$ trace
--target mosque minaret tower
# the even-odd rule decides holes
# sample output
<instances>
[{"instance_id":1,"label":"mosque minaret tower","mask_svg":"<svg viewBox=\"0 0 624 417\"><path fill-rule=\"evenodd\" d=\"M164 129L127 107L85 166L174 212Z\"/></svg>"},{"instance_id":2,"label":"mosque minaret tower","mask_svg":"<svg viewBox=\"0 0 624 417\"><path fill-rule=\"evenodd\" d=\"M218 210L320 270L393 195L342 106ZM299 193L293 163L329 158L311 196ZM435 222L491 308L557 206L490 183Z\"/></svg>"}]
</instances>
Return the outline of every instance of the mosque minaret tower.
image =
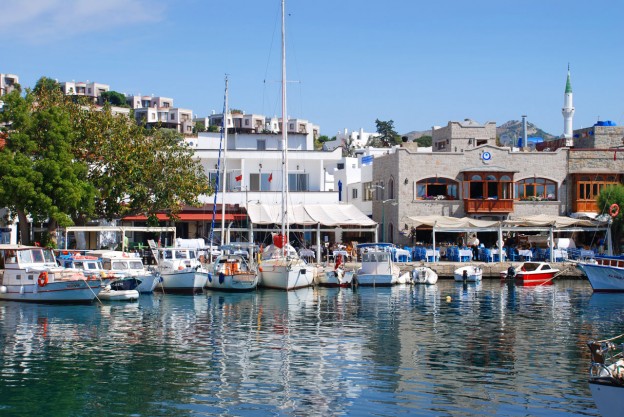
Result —
<instances>
[{"instance_id":1,"label":"mosque minaret tower","mask_svg":"<svg viewBox=\"0 0 624 417\"><path fill-rule=\"evenodd\" d=\"M570 69L568 64L568 69L567 78L564 96L564 105L562 109L562 112L564 120L564 131L563 136L567 139L572 139L573 133L573 118L575 110L573 103L573 95L570 78Z\"/></svg>"}]
</instances>

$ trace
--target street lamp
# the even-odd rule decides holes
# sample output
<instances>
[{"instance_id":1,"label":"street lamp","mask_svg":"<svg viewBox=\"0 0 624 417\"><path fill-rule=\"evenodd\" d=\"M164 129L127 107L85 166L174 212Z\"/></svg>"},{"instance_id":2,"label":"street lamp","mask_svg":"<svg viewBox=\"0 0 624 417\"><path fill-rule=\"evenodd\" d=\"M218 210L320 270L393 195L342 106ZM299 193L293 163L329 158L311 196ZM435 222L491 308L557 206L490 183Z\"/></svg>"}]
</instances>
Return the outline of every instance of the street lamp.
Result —
<instances>
[{"instance_id":1,"label":"street lamp","mask_svg":"<svg viewBox=\"0 0 624 417\"><path fill-rule=\"evenodd\" d=\"M381 238L382 242L385 242L385 203L391 203L391 205L395 206L399 203L394 199L389 199L381 201L382 209L382 223Z\"/></svg>"}]
</instances>

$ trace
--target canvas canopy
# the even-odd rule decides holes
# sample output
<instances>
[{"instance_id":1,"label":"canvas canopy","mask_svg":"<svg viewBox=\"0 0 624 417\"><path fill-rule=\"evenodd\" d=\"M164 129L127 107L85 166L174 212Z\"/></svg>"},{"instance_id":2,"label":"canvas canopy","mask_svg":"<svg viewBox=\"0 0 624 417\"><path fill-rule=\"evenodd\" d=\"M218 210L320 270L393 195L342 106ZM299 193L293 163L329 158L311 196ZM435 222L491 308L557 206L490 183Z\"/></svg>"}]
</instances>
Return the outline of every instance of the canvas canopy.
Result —
<instances>
[{"instance_id":1,"label":"canvas canopy","mask_svg":"<svg viewBox=\"0 0 624 417\"><path fill-rule=\"evenodd\" d=\"M557 229L569 227L607 227L607 222L597 220L570 218L572 217L540 215L520 217L513 219L500 221L484 220L479 220L465 217L459 218L431 215L433 216L413 216L407 218L410 225L414 227L427 226L440 230L464 230L495 229L500 228L507 229L517 227L552 227Z\"/></svg>"},{"instance_id":2,"label":"canvas canopy","mask_svg":"<svg viewBox=\"0 0 624 417\"><path fill-rule=\"evenodd\" d=\"M307 205L289 205L287 219L289 224L308 225L315 225L320 224L324 226L365 226L369 227L376 226L377 223L363 213L356 207L350 204L311 204ZM261 203L248 205L247 211L250 219L253 224L261 225L274 224L281 224L282 220L282 212L281 205L277 204L266 204Z\"/></svg>"}]
</instances>

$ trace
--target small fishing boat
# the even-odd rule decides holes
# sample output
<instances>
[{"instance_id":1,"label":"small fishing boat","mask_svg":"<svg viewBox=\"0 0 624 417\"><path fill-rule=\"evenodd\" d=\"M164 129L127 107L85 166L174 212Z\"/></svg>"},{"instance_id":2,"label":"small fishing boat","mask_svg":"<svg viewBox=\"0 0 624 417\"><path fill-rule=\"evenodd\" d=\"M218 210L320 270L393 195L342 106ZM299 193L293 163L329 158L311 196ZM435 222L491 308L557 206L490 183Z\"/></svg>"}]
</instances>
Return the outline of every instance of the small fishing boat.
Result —
<instances>
[{"instance_id":1,"label":"small fishing boat","mask_svg":"<svg viewBox=\"0 0 624 417\"><path fill-rule=\"evenodd\" d=\"M361 254L361 266L356 273L357 284L363 286L389 286L399 284L405 284L410 282L411 278L408 274L400 275L400 268L393 263L391 249L393 245L386 243L374 243L370 244L359 244L358 249Z\"/></svg>"},{"instance_id":2,"label":"small fishing boat","mask_svg":"<svg viewBox=\"0 0 624 417\"><path fill-rule=\"evenodd\" d=\"M592 259L585 261L580 261L575 265L584 272L588 279L592 287L594 292L624 292L624 256L605 256L597 256Z\"/></svg>"},{"instance_id":3,"label":"small fishing boat","mask_svg":"<svg viewBox=\"0 0 624 417\"><path fill-rule=\"evenodd\" d=\"M137 301L139 297L139 292L137 289L141 282L140 280L132 277L127 277L123 278L119 278L112 281L104 287L98 296L99 300L116 301Z\"/></svg>"},{"instance_id":4,"label":"small fishing boat","mask_svg":"<svg viewBox=\"0 0 624 417\"><path fill-rule=\"evenodd\" d=\"M165 292L192 293L201 292L205 286L208 279L208 270L206 270L199 260L195 249L176 247L171 248L153 248L157 262L157 270L160 274L162 278L162 284L158 288Z\"/></svg>"},{"instance_id":5,"label":"small fishing boat","mask_svg":"<svg viewBox=\"0 0 624 417\"><path fill-rule=\"evenodd\" d=\"M559 274L560 270L553 268L547 262L525 262L517 267L511 267L506 271L501 271L501 278L506 279L513 279L518 286L531 286L552 285L555 277Z\"/></svg>"},{"instance_id":6,"label":"small fishing boat","mask_svg":"<svg viewBox=\"0 0 624 417\"><path fill-rule=\"evenodd\" d=\"M437 283L438 278L438 274L432 269L428 267L424 266L418 266L413 269L412 274L412 282L416 284L425 284L432 285Z\"/></svg>"},{"instance_id":7,"label":"small fishing boat","mask_svg":"<svg viewBox=\"0 0 624 417\"><path fill-rule=\"evenodd\" d=\"M5 300L39 302L82 303L92 302L102 290L102 283L100 279L95 277L87 277L80 270L61 268L57 263L53 251L47 248L16 245L0 245L0 300Z\"/></svg>"},{"instance_id":8,"label":"small fishing boat","mask_svg":"<svg viewBox=\"0 0 624 417\"><path fill-rule=\"evenodd\" d=\"M354 271L347 270L343 261L343 255L340 254L336 256L335 264L329 266L329 270L324 270L319 274L316 277L317 285L325 287L350 287L352 284L354 275Z\"/></svg>"},{"instance_id":9,"label":"small fishing boat","mask_svg":"<svg viewBox=\"0 0 624 417\"><path fill-rule=\"evenodd\" d=\"M234 245L225 245L221 247L222 254L217 257L209 267L208 278L206 284L206 289L229 291L248 291L256 289L258 282L258 273L254 264L250 259L250 254L246 250L242 250L240 246Z\"/></svg>"},{"instance_id":10,"label":"small fishing boat","mask_svg":"<svg viewBox=\"0 0 624 417\"><path fill-rule=\"evenodd\" d=\"M162 281L159 273L155 271L151 271L146 269L141 258L138 254L120 251L106 250L97 250L88 252L86 256L92 256L96 257L101 261L103 269L108 273L116 276L131 277L136 278L140 283L136 290L140 293L152 293L158 284Z\"/></svg>"},{"instance_id":11,"label":"small fishing boat","mask_svg":"<svg viewBox=\"0 0 624 417\"><path fill-rule=\"evenodd\" d=\"M483 269L479 266L473 265L467 265L454 270L454 280L461 282L481 282L483 273Z\"/></svg>"},{"instance_id":12,"label":"small fishing boat","mask_svg":"<svg viewBox=\"0 0 624 417\"><path fill-rule=\"evenodd\" d=\"M592 396L600 413L604 417L614 417L623 415L624 405L624 343L614 344L614 340L621 339L624 335L621 335L611 339L600 341L589 341L588 344L591 354L591 364L589 368L589 385Z\"/></svg>"}]
</instances>

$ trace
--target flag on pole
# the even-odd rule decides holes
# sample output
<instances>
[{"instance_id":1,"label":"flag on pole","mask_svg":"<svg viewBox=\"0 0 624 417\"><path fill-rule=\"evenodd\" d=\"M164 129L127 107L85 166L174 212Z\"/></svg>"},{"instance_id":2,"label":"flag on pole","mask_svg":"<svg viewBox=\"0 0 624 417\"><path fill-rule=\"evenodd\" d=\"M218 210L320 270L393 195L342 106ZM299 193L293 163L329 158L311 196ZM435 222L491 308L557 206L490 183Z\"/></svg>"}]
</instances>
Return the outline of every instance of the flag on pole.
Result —
<instances>
[{"instance_id":1,"label":"flag on pole","mask_svg":"<svg viewBox=\"0 0 624 417\"><path fill-rule=\"evenodd\" d=\"M241 181L243 176L241 175L243 174L236 176L235 178L237 182L240 182Z\"/></svg>"},{"instance_id":2,"label":"flag on pole","mask_svg":"<svg viewBox=\"0 0 624 417\"><path fill-rule=\"evenodd\" d=\"M271 182L273 177L272 172L269 176L268 181Z\"/></svg>"}]
</instances>

